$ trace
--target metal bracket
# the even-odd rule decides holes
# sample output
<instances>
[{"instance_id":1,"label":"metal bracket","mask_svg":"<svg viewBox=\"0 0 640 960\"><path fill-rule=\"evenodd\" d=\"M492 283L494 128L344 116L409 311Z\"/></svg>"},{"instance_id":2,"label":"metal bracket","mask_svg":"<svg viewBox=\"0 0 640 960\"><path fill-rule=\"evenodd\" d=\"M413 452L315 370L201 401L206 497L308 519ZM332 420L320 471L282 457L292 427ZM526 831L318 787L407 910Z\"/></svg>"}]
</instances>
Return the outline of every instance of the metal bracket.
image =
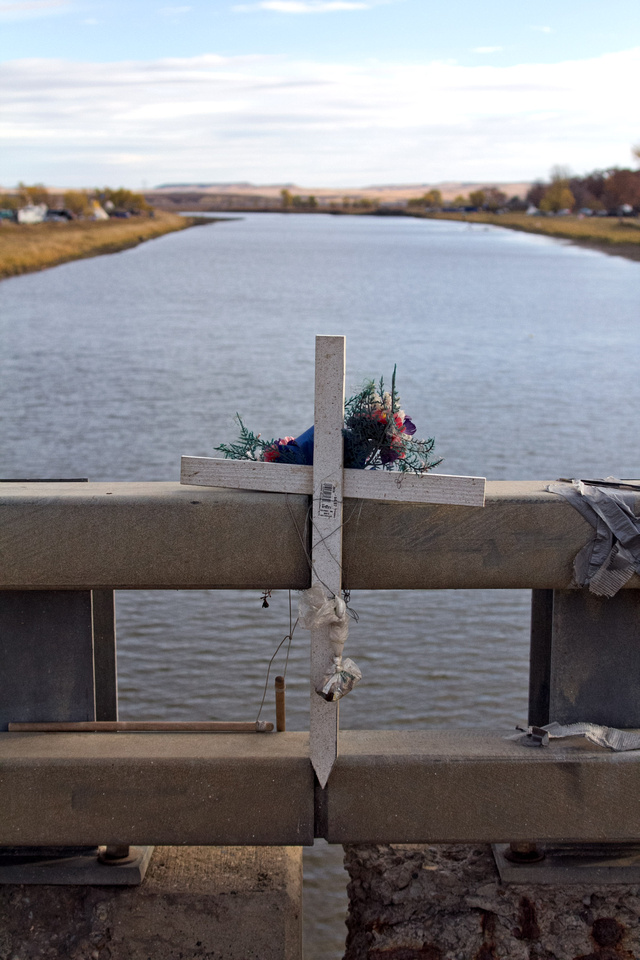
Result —
<instances>
[{"instance_id":1,"label":"metal bracket","mask_svg":"<svg viewBox=\"0 0 640 960\"><path fill-rule=\"evenodd\" d=\"M0 884L59 885L98 885L102 886L121 885L132 886L142 884L154 849L153 846L97 847L0 847Z\"/></svg>"},{"instance_id":2,"label":"metal bracket","mask_svg":"<svg viewBox=\"0 0 640 960\"><path fill-rule=\"evenodd\" d=\"M516 859L511 855L511 844L492 844L494 857L502 883L575 884L640 884L640 843L591 843L587 842L571 843L557 843L535 844L542 855L535 861L526 858Z\"/></svg>"}]
</instances>

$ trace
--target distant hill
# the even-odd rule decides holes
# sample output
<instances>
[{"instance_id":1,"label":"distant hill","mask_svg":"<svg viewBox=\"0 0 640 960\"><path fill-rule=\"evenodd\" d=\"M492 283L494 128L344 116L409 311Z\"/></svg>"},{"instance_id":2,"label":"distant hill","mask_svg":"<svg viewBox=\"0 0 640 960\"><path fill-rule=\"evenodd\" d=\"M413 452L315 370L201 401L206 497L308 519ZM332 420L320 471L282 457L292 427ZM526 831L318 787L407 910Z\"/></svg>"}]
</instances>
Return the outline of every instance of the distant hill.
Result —
<instances>
[{"instance_id":1,"label":"distant hill","mask_svg":"<svg viewBox=\"0 0 640 960\"><path fill-rule=\"evenodd\" d=\"M402 201L420 196L430 189L439 189L445 201L454 199L458 194L467 195L470 190L492 187L502 190L509 198L516 195L523 198L531 185L531 181L511 182L488 181L451 181L436 183L374 185L362 187L327 188L323 187L304 187L289 183L258 185L246 182L226 183L186 183L164 184L144 193L150 201L168 194L178 195L182 193L208 195L260 198L273 202L280 194L283 189L302 196L314 195L319 201L328 203L346 198L353 200L365 198L382 202Z\"/></svg>"}]
</instances>

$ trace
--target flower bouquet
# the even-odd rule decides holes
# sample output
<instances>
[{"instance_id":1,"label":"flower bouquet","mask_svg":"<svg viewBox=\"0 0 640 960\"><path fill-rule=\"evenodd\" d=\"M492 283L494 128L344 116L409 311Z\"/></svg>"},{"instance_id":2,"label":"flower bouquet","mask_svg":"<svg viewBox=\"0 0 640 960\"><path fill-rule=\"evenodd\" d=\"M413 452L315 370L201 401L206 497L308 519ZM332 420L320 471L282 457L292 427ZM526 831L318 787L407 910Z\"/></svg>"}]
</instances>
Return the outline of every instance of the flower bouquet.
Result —
<instances>
[{"instance_id":1,"label":"flower bouquet","mask_svg":"<svg viewBox=\"0 0 640 960\"><path fill-rule=\"evenodd\" d=\"M344 467L355 469L384 469L421 474L441 463L441 459L431 459L434 443L433 439L415 439L416 428L412 420L400 407L400 399L395 387L396 371L394 367L390 392L385 390L383 378L376 384L374 380L366 381L361 390L346 402L343 431L344 439ZM289 436L266 441L248 429L237 414L240 431L239 439L234 443L220 445L216 449L224 454L225 458L312 465L313 461L314 431L312 426L297 438Z\"/></svg>"},{"instance_id":2,"label":"flower bouquet","mask_svg":"<svg viewBox=\"0 0 640 960\"><path fill-rule=\"evenodd\" d=\"M401 409L395 383L397 370L394 366L390 392L385 390L383 378L377 384L372 380L366 381L361 390L346 402L344 413L344 468L393 470L422 474L442 461L431 457L434 445L434 439L415 440L416 428L410 417ZM353 661L341 656L348 631L348 614L344 601L338 597L327 596L322 585L317 583L301 595L299 617L301 625L309 629L328 625L333 657L316 691L325 700L333 702L348 694L361 678L361 671ZM310 428L296 438L290 436L266 441L246 427L241 418L237 415L241 435L235 443L223 444L216 448L227 458L293 464L312 465L314 452L314 427Z\"/></svg>"}]
</instances>

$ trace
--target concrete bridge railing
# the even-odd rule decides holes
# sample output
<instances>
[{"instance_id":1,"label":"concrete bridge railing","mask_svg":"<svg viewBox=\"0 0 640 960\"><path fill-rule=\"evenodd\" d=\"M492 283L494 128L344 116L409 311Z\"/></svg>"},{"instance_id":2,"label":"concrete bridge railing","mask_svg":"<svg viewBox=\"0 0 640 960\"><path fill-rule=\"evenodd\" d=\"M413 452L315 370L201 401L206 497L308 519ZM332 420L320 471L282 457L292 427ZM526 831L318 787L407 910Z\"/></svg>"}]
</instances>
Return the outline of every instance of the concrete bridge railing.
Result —
<instances>
[{"instance_id":1,"label":"concrete bridge railing","mask_svg":"<svg viewBox=\"0 0 640 960\"><path fill-rule=\"evenodd\" d=\"M611 754L581 741L554 743L543 750L527 750L503 738L506 731L343 731L338 762L324 791L314 779L305 732L259 736L184 734L0 734L0 845L90 844L94 843L306 845L318 835L339 843L397 843L544 840L630 840L640 835L640 765L635 755ZM304 544L307 497L182 486L177 483L2 483L0 490L0 671L3 678L0 728L10 720L112 719L116 712L113 589L298 588L310 585ZM593 534L588 522L541 482L488 482L486 508L344 501L343 584L348 589L523 588L533 590L530 722L587 720L625 727L640 727L639 577L612 599L602 600L570 587L574 556Z\"/></svg>"}]
</instances>

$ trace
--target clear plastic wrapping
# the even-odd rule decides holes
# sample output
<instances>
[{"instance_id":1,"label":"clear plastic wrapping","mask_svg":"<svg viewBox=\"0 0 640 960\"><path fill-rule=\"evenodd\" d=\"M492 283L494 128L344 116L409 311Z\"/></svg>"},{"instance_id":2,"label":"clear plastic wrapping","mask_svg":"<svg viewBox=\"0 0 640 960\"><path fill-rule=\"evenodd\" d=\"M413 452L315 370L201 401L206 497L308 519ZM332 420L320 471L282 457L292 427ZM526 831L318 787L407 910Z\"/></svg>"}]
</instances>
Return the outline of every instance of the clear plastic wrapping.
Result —
<instances>
[{"instance_id":1,"label":"clear plastic wrapping","mask_svg":"<svg viewBox=\"0 0 640 960\"><path fill-rule=\"evenodd\" d=\"M330 702L336 701L348 694L362 678L362 673L354 661L349 658L340 658L334 658L331 667L331 671L324 676L321 684L316 688L316 692L324 699Z\"/></svg>"},{"instance_id":2,"label":"clear plastic wrapping","mask_svg":"<svg viewBox=\"0 0 640 960\"><path fill-rule=\"evenodd\" d=\"M321 584L317 582L308 590L301 594L299 605L299 622L303 627L310 629L328 626L333 657L320 684L315 691L327 701L335 701L349 693L362 677L361 671L350 658L342 659L342 653L349 629L346 603L339 597L329 598Z\"/></svg>"}]
</instances>

